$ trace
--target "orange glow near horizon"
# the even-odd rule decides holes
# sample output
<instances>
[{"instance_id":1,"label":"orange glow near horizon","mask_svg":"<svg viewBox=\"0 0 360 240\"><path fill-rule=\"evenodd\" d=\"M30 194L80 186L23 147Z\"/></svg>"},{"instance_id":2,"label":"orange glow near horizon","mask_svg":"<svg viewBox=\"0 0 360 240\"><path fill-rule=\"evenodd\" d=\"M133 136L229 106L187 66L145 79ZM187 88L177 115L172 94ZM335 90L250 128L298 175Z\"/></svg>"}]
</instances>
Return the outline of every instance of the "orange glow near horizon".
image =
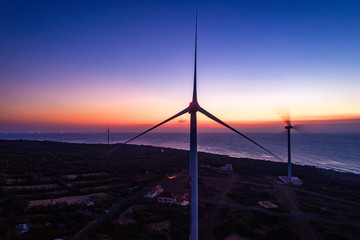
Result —
<instances>
[{"instance_id":1,"label":"orange glow near horizon","mask_svg":"<svg viewBox=\"0 0 360 240\"><path fill-rule=\"evenodd\" d=\"M188 12L189 4L152 4L150 12L147 4L125 4L126 12L116 4L77 4L70 12L66 3L63 10L51 1L33 15L33 4L22 4L20 12L17 5L8 1L1 16L7 31L1 31L0 60L0 132L18 132L101 131L109 125L113 131L142 131L163 121L187 107L192 98L194 73L194 13ZM197 96L200 106L223 121L240 130L258 131L262 128L275 129L283 126L280 115L275 112L277 108L287 106L291 109L291 117L294 122L305 122L316 121L317 125L343 122L360 118L360 82L359 55L356 48L359 33L356 27L358 15L351 3L340 15L336 4L328 8L314 7L309 15L304 4L297 8L287 4L279 5L280 14L274 14L272 3L266 4L232 4L204 4L199 29L196 70L197 78ZM189 115L184 115L154 131L187 131L189 126ZM199 131L226 131L223 127L198 113ZM223 9L232 9L246 12L250 10L253 14L227 15L218 10L219 5ZM176 10L177 14L163 15L164 8ZM305 31L309 23L313 23L314 31ZM299 8L307 11L299 13Z\"/></svg>"},{"instance_id":2,"label":"orange glow near horizon","mask_svg":"<svg viewBox=\"0 0 360 240\"><path fill-rule=\"evenodd\" d=\"M136 122L125 116L113 116L114 118L103 119L101 114L88 115L74 111L71 111L72 115L66 115L65 113L59 112L50 115L46 113L39 114L28 118L20 117L20 121L15 118L13 119L9 118L5 120L1 121L1 123L8 123L34 126L34 132L38 128L43 131L41 128L46 126L53 129L68 131L77 131L76 128L80 131L100 131L106 127L108 123L113 131L142 131L155 125L167 118L167 116L157 121L142 119ZM347 115L315 116L293 118L292 122L296 124L322 125L331 124L346 124L360 122L360 115L351 114ZM229 121L223 120L227 123L236 128L243 129L243 128L251 130L271 128L272 127L281 129L284 121L280 120L256 120L252 121L248 120L242 121ZM165 124L156 130L154 131L187 131L189 127L189 115L185 114L177 119L171 121ZM226 130L223 126L209 119L201 118L198 122L199 131L217 131ZM117 121L118 117L122 119L122 121Z\"/></svg>"},{"instance_id":3,"label":"orange glow near horizon","mask_svg":"<svg viewBox=\"0 0 360 240\"><path fill-rule=\"evenodd\" d=\"M34 89L31 94L27 94L27 88L18 85L15 92L13 88L6 89L5 94L1 96L2 103L0 107L1 115L0 122L3 127L0 132L25 131L100 131L109 124L114 131L141 131L153 126L175 114L186 107L191 95L187 94L191 87L180 91L186 93L181 95L167 89L155 93L144 86L126 86L120 85L116 86L106 85L99 88L95 77L85 88L78 84L69 89L60 86L56 89L52 86L40 86ZM257 98L256 94L251 96L246 96L248 101L231 93L217 96L221 101L214 99L211 93L199 96L201 106L225 122L237 128L250 128L250 130L260 127L266 127L283 124L280 116L273 110L275 106L279 106L280 96L271 97L270 104L265 97ZM333 121L345 123L353 119L360 119L360 114L357 114L357 102L355 101L350 104L340 103L316 102L316 104L309 104L315 99L311 99L301 104L295 102L293 109L292 121L319 124ZM184 115L162 126L160 131L186 131L189 126L189 113ZM221 130L223 127L199 113L198 118L199 129L204 131Z\"/></svg>"}]
</instances>

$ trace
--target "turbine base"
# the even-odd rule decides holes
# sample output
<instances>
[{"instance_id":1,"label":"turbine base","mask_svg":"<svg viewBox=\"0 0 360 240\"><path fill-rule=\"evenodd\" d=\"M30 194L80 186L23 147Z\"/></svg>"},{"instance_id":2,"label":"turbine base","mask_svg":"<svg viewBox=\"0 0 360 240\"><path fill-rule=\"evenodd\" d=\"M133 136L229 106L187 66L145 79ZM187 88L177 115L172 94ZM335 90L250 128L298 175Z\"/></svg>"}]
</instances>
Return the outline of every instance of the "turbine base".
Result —
<instances>
[{"instance_id":1,"label":"turbine base","mask_svg":"<svg viewBox=\"0 0 360 240\"><path fill-rule=\"evenodd\" d=\"M290 185L294 185L298 186L302 185L302 184L301 180L297 177L280 176L279 176L280 179L286 184Z\"/></svg>"}]
</instances>

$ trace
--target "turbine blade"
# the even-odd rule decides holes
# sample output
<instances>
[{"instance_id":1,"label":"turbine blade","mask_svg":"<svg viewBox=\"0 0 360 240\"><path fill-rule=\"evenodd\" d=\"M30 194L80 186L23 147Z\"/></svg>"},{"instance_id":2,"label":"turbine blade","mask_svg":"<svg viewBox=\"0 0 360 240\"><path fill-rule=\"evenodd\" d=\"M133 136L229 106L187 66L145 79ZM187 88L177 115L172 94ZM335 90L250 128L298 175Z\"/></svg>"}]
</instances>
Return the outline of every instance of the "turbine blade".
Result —
<instances>
[{"instance_id":1,"label":"turbine blade","mask_svg":"<svg viewBox=\"0 0 360 240\"><path fill-rule=\"evenodd\" d=\"M187 108L178 113L164 121L155 126L140 134L125 142L124 144L126 144L141 136L154 129L169 121L182 115L188 112L189 112L189 107L187 107Z\"/></svg>"},{"instance_id":2,"label":"turbine blade","mask_svg":"<svg viewBox=\"0 0 360 240\"><path fill-rule=\"evenodd\" d=\"M132 138L124 143L123 144L126 144L143 135L152 130L169 121L186 113L189 112L189 107L187 107L187 108L178 113L164 121L157 125L138 135ZM121 144L120 145L110 150L103 155L105 155L110 153L114 151L119 148L119 147L123 145Z\"/></svg>"},{"instance_id":3,"label":"turbine blade","mask_svg":"<svg viewBox=\"0 0 360 240\"><path fill-rule=\"evenodd\" d=\"M240 135L246 139L253 143L267 152L278 159L282 161L279 157L264 147L254 141L245 135L241 133L227 124L222 121L210 113L203 109L204 108L199 107L199 111L204 114L204 115L217 122L233 131Z\"/></svg>"},{"instance_id":4,"label":"turbine blade","mask_svg":"<svg viewBox=\"0 0 360 240\"><path fill-rule=\"evenodd\" d=\"M287 126L290 126L291 124L291 118L290 109L288 108L284 108L280 109L276 111L279 116Z\"/></svg>"},{"instance_id":5,"label":"turbine blade","mask_svg":"<svg viewBox=\"0 0 360 240\"><path fill-rule=\"evenodd\" d=\"M305 127L309 127L309 125L303 124L296 124L292 129L294 130L307 140L312 143L315 143L311 138L309 135L310 132L309 131L305 131L303 130L307 128Z\"/></svg>"},{"instance_id":6,"label":"turbine blade","mask_svg":"<svg viewBox=\"0 0 360 240\"><path fill-rule=\"evenodd\" d=\"M196 87L197 83L196 81L197 75L197 9L196 12L196 21L195 38L195 54L194 71L194 80L193 93L193 97L192 101L195 102L197 102L197 85Z\"/></svg>"},{"instance_id":7,"label":"turbine blade","mask_svg":"<svg viewBox=\"0 0 360 240\"><path fill-rule=\"evenodd\" d=\"M106 155L116 150L122 146L122 144L116 144L119 145L115 147L108 151L103 154Z\"/></svg>"}]
</instances>

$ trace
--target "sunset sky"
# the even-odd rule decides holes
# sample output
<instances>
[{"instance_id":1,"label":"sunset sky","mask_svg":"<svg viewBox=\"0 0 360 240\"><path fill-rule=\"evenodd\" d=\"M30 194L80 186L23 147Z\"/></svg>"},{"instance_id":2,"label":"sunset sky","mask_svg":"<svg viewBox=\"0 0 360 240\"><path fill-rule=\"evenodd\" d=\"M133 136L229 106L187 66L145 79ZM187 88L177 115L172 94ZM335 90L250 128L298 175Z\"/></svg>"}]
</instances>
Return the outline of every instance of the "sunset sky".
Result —
<instances>
[{"instance_id":1,"label":"sunset sky","mask_svg":"<svg viewBox=\"0 0 360 240\"><path fill-rule=\"evenodd\" d=\"M309 122L326 130L360 132L360 1L352 1L152 1L28 1L2 0L0 6L0 132L46 131L50 132L69 131L104 131L109 123L113 131L141 131L168 118L188 106L191 100L194 58L195 10L198 7L198 98L201 106L216 116L240 129L253 130L282 129L280 113L290 108L292 120L300 122ZM187 130L189 126L188 114L164 126L163 131ZM200 126L210 131L216 131L223 128L203 117L199 117Z\"/></svg>"}]
</instances>

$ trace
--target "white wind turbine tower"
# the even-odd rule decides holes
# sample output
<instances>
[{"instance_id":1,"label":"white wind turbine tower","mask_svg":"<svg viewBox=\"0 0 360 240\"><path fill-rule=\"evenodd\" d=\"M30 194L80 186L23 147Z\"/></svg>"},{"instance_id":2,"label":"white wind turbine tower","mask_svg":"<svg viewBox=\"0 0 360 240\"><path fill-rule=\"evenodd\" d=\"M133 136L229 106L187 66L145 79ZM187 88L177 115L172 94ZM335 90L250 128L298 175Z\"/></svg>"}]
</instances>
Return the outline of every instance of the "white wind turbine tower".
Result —
<instances>
[{"instance_id":1,"label":"white wind turbine tower","mask_svg":"<svg viewBox=\"0 0 360 240\"><path fill-rule=\"evenodd\" d=\"M279 177L284 183L289 184L298 185L302 185L302 183L300 179L298 177L292 176L291 163L291 133L291 129L298 130L297 127L291 124L290 115L289 113L288 116L284 120L285 124L285 128L287 132L287 139L288 157L288 175L286 176L279 176Z\"/></svg>"},{"instance_id":2,"label":"white wind turbine tower","mask_svg":"<svg viewBox=\"0 0 360 240\"><path fill-rule=\"evenodd\" d=\"M198 111L213 120L228 128L253 143L267 152L272 155L279 159L277 156L248 137L233 128L202 108L199 104L197 98L197 88L196 90L197 82L197 40L197 12L196 15L195 43L194 80L193 91L193 96L192 101L188 107L171 117L155 126L140 134L125 142L124 145L169 121L178 117L186 113L190 113L190 161L191 193L191 212L190 235L189 240L198 240L198 170L197 147L197 115L196 115ZM106 153L114 152L115 148Z\"/></svg>"},{"instance_id":3,"label":"white wind turbine tower","mask_svg":"<svg viewBox=\"0 0 360 240\"><path fill-rule=\"evenodd\" d=\"M110 144L110 134L109 125L108 123L108 128L106 132L107 134L107 144Z\"/></svg>"}]
</instances>

